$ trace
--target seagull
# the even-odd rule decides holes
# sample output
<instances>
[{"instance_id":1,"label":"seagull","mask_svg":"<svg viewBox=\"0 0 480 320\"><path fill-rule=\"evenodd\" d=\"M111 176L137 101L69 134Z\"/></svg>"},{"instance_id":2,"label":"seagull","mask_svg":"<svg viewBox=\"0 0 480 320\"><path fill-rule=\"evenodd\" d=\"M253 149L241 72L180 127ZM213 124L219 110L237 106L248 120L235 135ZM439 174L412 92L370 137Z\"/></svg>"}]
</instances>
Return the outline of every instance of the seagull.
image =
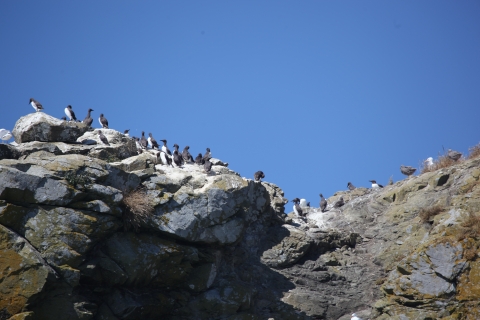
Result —
<instances>
[{"instance_id":1,"label":"seagull","mask_svg":"<svg viewBox=\"0 0 480 320\"><path fill-rule=\"evenodd\" d=\"M262 181L263 178L265 178L265 176L263 172L261 171L257 171L256 173L255 171L254 177L254 181L258 181L256 182Z\"/></svg>"},{"instance_id":2,"label":"seagull","mask_svg":"<svg viewBox=\"0 0 480 320\"><path fill-rule=\"evenodd\" d=\"M377 184L376 180L369 180L372 184L372 189L383 188L383 186L379 184Z\"/></svg>"},{"instance_id":3,"label":"seagull","mask_svg":"<svg viewBox=\"0 0 480 320\"><path fill-rule=\"evenodd\" d=\"M65 108L65 112L66 116L70 119L70 121L74 120L72 121L77 121L76 117L71 105L69 105Z\"/></svg>"},{"instance_id":4,"label":"seagull","mask_svg":"<svg viewBox=\"0 0 480 320\"><path fill-rule=\"evenodd\" d=\"M410 166L407 166L401 165L400 168L401 173L408 176L408 177L412 175L413 175L416 170L417 169Z\"/></svg>"},{"instance_id":5,"label":"seagull","mask_svg":"<svg viewBox=\"0 0 480 320\"><path fill-rule=\"evenodd\" d=\"M197 157L195 159L195 163L199 165L204 164L204 161L201 153L199 153Z\"/></svg>"},{"instance_id":6,"label":"seagull","mask_svg":"<svg viewBox=\"0 0 480 320\"><path fill-rule=\"evenodd\" d=\"M428 158L423 162L426 168L431 169L432 169L434 165L433 159L434 158L430 157Z\"/></svg>"},{"instance_id":7,"label":"seagull","mask_svg":"<svg viewBox=\"0 0 480 320\"><path fill-rule=\"evenodd\" d=\"M347 186L349 190L353 190L357 188L350 182L348 182Z\"/></svg>"},{"instance_id":8,"label":"seagull","mask_svg":"<svg viewBox=\"0 0 480 320\"><path fill-rule=\"evenodd\" d=\"M153 137L152 133L149 133L149 138L147 140L151 146L153 150L154 149L158 149L159 147L159 146L157 142Z\"/></svg>"},{"instance_id":9,"label":"seagull","mask_svg":"<svg viewBox=\"0 0 480 320\"><path fill-rule=\"evenodd\" d=\"M29 102L35 110L37 112L42 111L40 110L44 110L44 109L41 103L40 103L34 99L32 98L30 98L30 102Z\"/></svg>"},{"instance_id":10,"label":"seagull","mask_svg":"<svg viewBox=\"0 0 480 320\"><path fill-rule=\"evenodd\" d=\"M182 157L185 163L193 162L193 158L189 152L189 148L191 147L187 146L186 146L182 152Z\"/></svg>"},{"instance_id":11,"label":"seagull","mask_svg":"<svg viewBox=\"0 0 480 320\"><path fill-rule=\"evenodd\" d=\"M87 116L85 118L82 122L88 126L91 127L92 121L93 123L93 118L91 118L91 111L95 111L93 109L89 108L87 112Z\"/></svg>"},{"instance_id":12,"label":"seagull","mask_svg":"<svg viewBox=\"0 0 480 320\"><path fill-rule=\"evenodd\" d=\"M462 153L449 149L448 148L448 152L447 154L448 158L452 159L452 160L456 161L460 159L462 155Z\"/></svg>"},{"instance_id":13,"label":"seagull","mask_svg":"<svg viewBox=\"0 0 480 320\"><path fill-rule=\"evenodd\" d=\"M293 208L296 216L298 217L302 217L303 213L303 211L299 204L300 203L300 199L298 198L294 198L291 202L295 203L294 204Z\"/></svg>"},{"instance_id":14,"label":"seagull","mask_svg":"<svg viewBox=\"0 0 480 320\"><path fill-rule=\"evenodd\" d=\"M99 137L102 142L106 145L110 146L109 142L108 141L108 140L105 135L104 136L101 130L98 130Z\"/></svg>"},{"instance_id":15,"label":"seagull","mask_svg":"<svg viewBox=\"0 0 480 320\"><path fill-rule=\"evenodd\" d=\"M340 197L338 201L336 203L335 201L334 208L338 208L343 206L345 204L344 201L343 197Z\"/></svg>"},{"instance_id":16,"label":"seagull","mask_svg":"<svg viewBox=\"0 0 480 320\"><path fill-rule=\"evenodd\" d=\"M324 194L321 194L319 195L321 200L320 203L320 208L322 213L325 212L327 206L327 202L323 195Z\"/></svg>"},{"instance_id":17,"label":"seagull","mask_svg":"<svg viewBox=\"0 0 480 320\"><path fill-rule=\"evenodd\" d=\"M12 133L8 130L4 129L0 129L0 139L3 141L7 141L11 139L12 137Z\"/></svg>"},{"instance_id":18,"label":"seagull","mask_svg":"<svg viewBox=\"0 0 480 320\"><path fill-rule=\"evenodd\" d=\"M102 128L106 128L106 129L110 128L108 126L108 120L105 118L103 113L101 113L99 118L99 122Z\"/></svg>"},{"instance_id":19,"label":"seagull","mask_svg":"<svg viewBox=\"0 0 480 320\"><path fill-rule=\"evenodd\" d=\"M124 131L124 135L127 137L129 137L129 130L131 129L127 129L125 130Z\"/></svg>"}]
</instances>

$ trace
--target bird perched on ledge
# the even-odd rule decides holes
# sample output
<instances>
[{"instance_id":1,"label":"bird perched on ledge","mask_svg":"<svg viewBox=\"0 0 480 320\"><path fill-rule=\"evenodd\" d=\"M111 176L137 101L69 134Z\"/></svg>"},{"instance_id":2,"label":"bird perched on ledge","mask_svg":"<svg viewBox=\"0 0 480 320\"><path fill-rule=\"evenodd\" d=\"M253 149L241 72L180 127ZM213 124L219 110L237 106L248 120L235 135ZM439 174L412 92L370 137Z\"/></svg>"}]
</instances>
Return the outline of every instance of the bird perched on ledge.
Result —
<instances>
[{"instance_id":1,"label":"bird perched on ledge","mask_svg":"<svg viewBox=\"0 0 480 320\"><path fill-rule=\"evenodd\" d=\"M260 180L261 182L264 177L265 179L265 176L263 172L261 171L257 171L256 173L255 171L254 177L254 181L260 182Z\"/></svg>"},{"instance_id":2,"label":"bird perched on ledge","mask_svg":"<svg viewBox=\"0 0 480 320\"><path fill-rule=\"evenodd\" d=\"M291 202L295 203L294 204L293 208L296 216L298 217L302 217L303 215L303 211L301 207L300 206L300 199L298 198L294 198Z\"/></svg>"},{"instance_id":3,"label":"bird perched on ledge","mask_svg":"<svg viewBox=\"0 0 480 320\"><path fill-rule=\"evenodd\" d=\"M109 142L108 141L108 140L105 135L104 136L101 130L98 130L99 137L102 142L106 145L110 146Z\"/></svg>"},{"instance_id":4,"label":"bird perched on ledge","mask_svg":"<svg viewBox=\"0 0 480 320\"><path fill-rule=\"evenodd\" d=\"M376 181L377 180L369 180L372 184L372 189L383 188L383 185L378 184Z\"/></svg>"},{"instance_id":5,"label":"bird perched on ledge","mask_svg":"<svg viewBox=\"0 0 480 320\"><path fill-rule=\"evenodd\" d=\"M461 158L462 154L462 153L449 149L448 148L448 152L447 154L448 158L453 159L451 160L457 161Z\"/></svg>"},{"instance_id":6,"label":"bird perched on ledge","mask_svg":"<svg viewBox=\"0 0 480 320\"><path fill-rule=\"evenodd\" d=\"M69 119L69 121L77 121L77 119L71 105L68 105L65 109L65 111L64 109L66 115Z\"/></svg>"},{"instance_id":7,"label":"bird perched on ledge","mask_svg":"<svg viewBox=\"0 0 480 320\"><path fill-rule=\"evenodd\" d=\"M99 122L102 128L106 128L106 129L110 128L108 126L108 120L105 118L103 113L101 113L99 118Z\"/></svg>"},{"instance_id":8,"label":"bird perched on ledge","mask_svg":"<svg viewBox=\"0 0 480 320\"><path fill-rule=\"evenodd\" d=\"M357 188L350 182L348 182L347 186L349 190L353 190Z\"/></svg>"},{"instance_id":9,"label":"bird perched on ledge","mask_svg":"<svg viewBox=\"0 0 480 320\"><path fill-rule=\"evenodd\" d=\"M334 208L338 208L343 206L344 205L344 201L343 197L340 197L338 201L336 203L335 201Z\"/></svg>"},{"instance_id":10,"label":"bird perched on ledge","mask_svg":"<svg viewBox=\"0 0 480 320\"><path fill-rule=\"evenodd\" d=\"M89 108L87 112L87 115L83 121L83 123L90 127L93 121L93 118L91 118L91 111L95 111L93 109Z\"/></svg>"},{"instance_id":11,"label":"bird perched on ledge","mask_svg":"<svg viewBox=\"0 0 480 320\"><path fill-rule=\"evenodd\" d=\"M327 202L323 195L324 194L321 194L319 195L321 200L320 203L320 208L322 213L325 212L327 206Z\"/></svg>"},{"instance_id":12,"label":"bird perched on ledge","mask_svg":"<svg viewBox=\"0 0 480 320\"><path fill-rule=\"evenodd\" d=\"M417 169L410 166L407 166L401 165L400 168L401 173L405 175L409 176L413 175L416 170Z\"/></svg>"},{"instance_id":13,"label":"bird perched on ledge","mask_svg":"<svg viewBox=\"0 0 480 320\"><path fill-rule=\"evenodd\" d=\"M30 102L29 102L35 110L37 112L42 111L40 110L44 110L44 109L41 103L40 103L34 99L32 98L30 98Z\"/></svg>"}]
</instances>

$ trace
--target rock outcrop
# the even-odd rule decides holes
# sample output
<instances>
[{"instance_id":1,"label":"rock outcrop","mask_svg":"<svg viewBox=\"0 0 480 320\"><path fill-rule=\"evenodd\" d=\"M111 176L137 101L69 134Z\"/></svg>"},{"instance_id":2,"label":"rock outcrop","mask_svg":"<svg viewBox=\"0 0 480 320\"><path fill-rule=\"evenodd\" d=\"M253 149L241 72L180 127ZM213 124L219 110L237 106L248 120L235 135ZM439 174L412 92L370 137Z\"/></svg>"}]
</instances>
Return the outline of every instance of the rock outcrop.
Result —
<instances>
[{"instance_id":1,"label":"rock outcrop","mask_svg":"<svg viewBox=\"0 0 480 320\"><path fill-rule=\"evenodd\" d=\"M176 168L160 165L155 151L137 155L134 140L110 129L103 131L111 146L101 144L96 130L72 133L73 140L51 134L42 141L23 142L39 130L33 125L29 134L18 133L17 146L0 147L0 319L336 319L349 319L352 311L367 319L479 319L480 219L476 214L480 208L480 159L467 160L451 167L409 178L379 190L361 188L339 192L329 199L327 211L323 213L317 208L305 208L307 218L296 218L292 213L285 215L286 200L281 189L272 183L252 181L227 168L228 164L215 158L212 173L206 175L200 166L189 164ZM30 122L43 121L44 114L27 115ZM331 206L342 196L346 204L338 209ZM65 125L78 126L55 119Z\"/></svg>"}]
</instances>

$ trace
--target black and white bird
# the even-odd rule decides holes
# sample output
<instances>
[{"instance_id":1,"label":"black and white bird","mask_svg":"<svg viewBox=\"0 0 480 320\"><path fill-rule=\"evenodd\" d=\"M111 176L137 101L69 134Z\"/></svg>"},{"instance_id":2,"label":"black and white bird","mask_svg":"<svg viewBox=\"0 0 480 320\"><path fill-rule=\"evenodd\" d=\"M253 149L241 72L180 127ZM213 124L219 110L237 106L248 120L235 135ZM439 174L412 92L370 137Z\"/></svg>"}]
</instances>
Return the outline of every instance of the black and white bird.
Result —
<instances>
[{"instance_id":1,"label":"black and white bird","mask_svg":"<svg viewBox=\"0 0 480 320\"><path fill-rule=\"evenodd\" d=\"M325 212L327 205L327 201L324 197L323 194L319 194L320 198L320 208L322 213Z\"/></svg>"},{"instance_id":2,"label":"black and white bird","mask_svg":"<svg viewBox=\"0 0 480 320\"><path fill-rule=\"evenodd\" d=\"M174 149L173 157L175 157L175 151L177 152L178 158L178 162L181 164L178 166L182 166L184 163L182 155L179 151L179 147L178 144L175 144L173 145ZM175 163L175 160L174 161Z\"/></svg>"},{"instance_id":3,"label":"black and white bird","mask_svg":"<svg viewBox=\"0 0 480 320\"><path fill-rule=\"evenodd\" d=\"M294 198L291 202L295 203L294 204L293 208L294 212L297 217L302 217L303 215L303 211L301 207L300 206L300 199L298 198Z\"/></svg>"},{"instance_id":4,"label":"black and white bird","mask_svg":"<svg viewBox=\"0 0 480 320\"><path fill-rule=\"evenodd\" d=\"M172 158L165 153L166 152L160 151L160 155L159 156L163 165L172 166Z\"/></svg>"},{"instance_id":5,"label":"black and white bird","mask_svg":"<svg viewBox=\"0 0 480 320\"><path fill-rule=\"evenodd\" d=\"M148 137L147 141L150 145L152 149L159 149L159 145L155 139L153 137L152 133L149 133L149 139Z\"/></svg>"},{"instance_id":6,"label":"black and white bird","mask_svg":"<svg viewBox=\"0 0 480 320\"><path fill-rule=\"evenodd\" d=\"M377 180L369 180L372 184L371 188L373 189L382 188L383 188L383 185L378 184L376 181Z\"/></svg>"},{"instance_id":7,"label":"black and white bird","mask_svg":"<svg viewBox=\"0 0 480 320\"><path fill-rule=\"evenodd\" d=\"M140 138L140 144L143 149L147 149L148 144L148 140L145 137L145 133L146 132L142 131L142 136Z\"/></svg>"},{"instance_id":8,"label":"black and white bird","mask_svg":"<svg viewBox=\"0 0 480 320\"><path fill-rule=\"evenodd\" d=\"M449 149L448 150L447 154L448 158L449 158L455 161L457 161L461 158L462 154L461 152L460 154L460 152Z\"/></svg>"},{"instance_id":9,"label":"black and white bird","mask_svg":"<svg viewBox=\"0 0 480 320\"><path fill-rule=\"evenodd\" d=\"M108 124L108 120L105 118L103 113L101 114L100 115L99 119L98 119L100 124L102 128L108 129L109 128Z\"/></svg>"},{"instance_id":10,"label":"black and white bird","mask_svg":"<svg viewBox=\"0 0 480 320\"><path fill-rule=\"evenodd\" d=\"M265 176L263 172L264 171L258 171L254 173L254 181L258 181L256 182L262 181L263 178L265 178Z\"/></svg>"},{"instance_id":11,"label":"black and white bird","mask_svg":"<svg viewBox=\"0 0 480 320\"><path fill-rule=\"evenodd\" d=\"M307 207L310 207L310 202L307 202Z\"/></svg>"},{"instance_id":12,"label":"black and white bird","mask_svg":"<svg viewBox=\"0 0 480 320\"><path fill-rule=\"evenodd\" d=\"M206 158L208 159L205 159L204 166L204 170L207 174L211 172L212 166L213 165L211 161L210 163L210 158Z\"/></svg>"},{"instance_id":13,"label":"black and white bird","mask_svg":"<svg viewBox=\"0 0 480 320\"><path fill-rule=\"evenodd\" d=\"M194 161L192 156L189 152L189 146L185 146L185 147L182 152L182 157L185 163L190 163Z\"/></svg>"},{"instance_id":14,"label":"black and white bird","mask_svg":"<svg viewBox=\"0 0 480 320\"><path fill-rule=\"evenodd\" d=\"M340 197L339 200L334 203L334 208L338 208L343 206L345 204L344 201L343 197Z\"/></svg>"},{"instance_id":15,"label":"black and white bird","mask_svg":"<svg viewBox=\"0 0 480 320\"><path fill-rule=\"evenodd\" d=\"M98 130L98 134L101 141L106 145L110 146L110 145L107 138L106 137L102 132L101 130Z\"/></svg>"},{"instance_id":16,"label":"black and white bird","mask_svg":"<svg viewBox=\"0 0 480 320\"><path fill-rule=\"evenodd\" d=\"M131 129L127 129L125 130L124 131L124 135L127 137L129 137L129 130Z\"/></svg>"},{"instance_id":17,"label":"black and white bird","mask_svg":"<svg viewBox=\"0 0 480 320\"><path fill-rule=\"evenodd\" d=\"M201 153L199 153L195 159L195 163L198 165L200 165L204 164L204 161Z\"/></svg>"},{"instance_id":18,"label":"black and white bird","mask_svg":"<svg viewBox=\"0 0 480 320\"><path fill-rule=\"evenodd\" d=\"M353 190L357 188L350 182L348 182L347 186L349 190Z\"/></svg>"},{"instance_id":19,"label":"black and white bird","mask_svg":"<svg viewBox=\"0 0 480 320\"><path fill-rule=\"evenodd\" d=\"M206 161L207 159L208 157L208 159L212 158L210 150L210 148L206 148L206 151L204 155L203 156L203 160Z\"/></svg>"},{"instance_id":20,"label":"black and white bird","mask_svg":"<svg viewBox=\"0 0 480 320\"><path fill-rule=\"evenodd\" d=\"M88 126L90 127L91 126L93 122L93 118L91 116L91 111L95 111L93 109L89 108L87 112L87 116L85 118L82 122Z\"/></svg>"},{"instance_id":21,"label":"black and white bird","mask_svg":"<svg viewBox=\"0 0 480 320\"><path fill-rule=\"evenodd\" d=\"M180 167L183 165L183 160L181 156L178 151L179 150L174 150L173 155L173 164L174 162L175 166Z\"/></svg>"},{"instance_id":22,"label":"black and white bird","mask_svg":"<svg viewBox=\"0 0 480 320\"><path fill-rule=\"evenodd\" d=\"M68 105L65 109L65 111L64 109L66 115L69 119L69 121L77 121L77 119L71 105Z\"/></svg>"},{"instance_id":23,"label":"black and white bird","mask_svg":"<svg viewBox=\"0 0 480 320\"><path fill-rule=\"evenodd\" d=\"M42 111L40 110L44 110L44 109L41 103L32 98L30 98L30 102L29 102L35 110L37 112Z\"/></svg>"},{"instance_id":24,"label":"black and white bird","mask_svg":"<svg viewBox=\"0 0 480 320\"><path fill-rule=\"evenodd\" d=\"M172 157L172 153L171 152L167 146L167 140L163 139L165 140L159 140L163 142L163 146L161 148L164 153L171 158Z\"/></svg>"},{"instance_id":25,"label":"black and white bird","mask_svg":"<svg viewBox=\"0 0 480 320\"><path fill-rule=\"evenodd\" d=\"M66 119L67 121L66 116L65 116L61 118L61 120L66 121Z\"/></svg>"},{"instance_id":26,"label":"black and white bird","mask_svg":"<svg viewBox=\"0 0 480 320\"><path fill-rule=\"evenodd\" d=\"M135 140L137 151L139 154L143 152L143 149L141 145L140 146L140 141L138 137L133 137L134 141Z\"/></svg>"},{"instance_id":27,"label":"black and white bird","mask_svg":"<svg viewBox=\"0 0 480 320\"><path fill-rule=\"evenodd\" d=\"M416 170L417 169L410 166L407 166L401 165L400 168L401 173L409 177L409 176L413 175Z\"/></svg>"}]
</instances>

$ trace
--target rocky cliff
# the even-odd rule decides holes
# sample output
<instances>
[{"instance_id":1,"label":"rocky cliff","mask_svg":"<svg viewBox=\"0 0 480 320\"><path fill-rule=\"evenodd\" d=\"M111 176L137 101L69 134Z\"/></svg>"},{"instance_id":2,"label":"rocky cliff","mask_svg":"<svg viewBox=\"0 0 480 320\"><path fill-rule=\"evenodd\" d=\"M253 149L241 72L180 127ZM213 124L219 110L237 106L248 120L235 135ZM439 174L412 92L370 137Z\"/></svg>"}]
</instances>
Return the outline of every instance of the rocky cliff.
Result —
<instances>
[{"instance_id":1,"label":"rocky cliff","mask_svg":"<svg viewBox=\"0 0 480 320\"><path fill-rule=\"evenodd\" d=\"M232 171L223 162L216 160L211 175L195 164L185 164L181 169L160 165L154 152L138 154L133 140L111 129L102 130L110 142L110 147L101 143L95 131L79 123L64 122L40 113L20 118L13 131L17 145L0 145L0 319L349 319L352 311L367 319L479 319L479 265L477 258L480 221L476 216L480 203L480 158L464 161L456 165L410 178L380 190L360 189L339 192L329 199L328 211L322 214L318 208L309 208L305 220L285 213L286 200L280 187L267 182L255 182ZM347 204L340 208L333 208L333 204L341 195Z\"/></svg>"}]
</instances>

